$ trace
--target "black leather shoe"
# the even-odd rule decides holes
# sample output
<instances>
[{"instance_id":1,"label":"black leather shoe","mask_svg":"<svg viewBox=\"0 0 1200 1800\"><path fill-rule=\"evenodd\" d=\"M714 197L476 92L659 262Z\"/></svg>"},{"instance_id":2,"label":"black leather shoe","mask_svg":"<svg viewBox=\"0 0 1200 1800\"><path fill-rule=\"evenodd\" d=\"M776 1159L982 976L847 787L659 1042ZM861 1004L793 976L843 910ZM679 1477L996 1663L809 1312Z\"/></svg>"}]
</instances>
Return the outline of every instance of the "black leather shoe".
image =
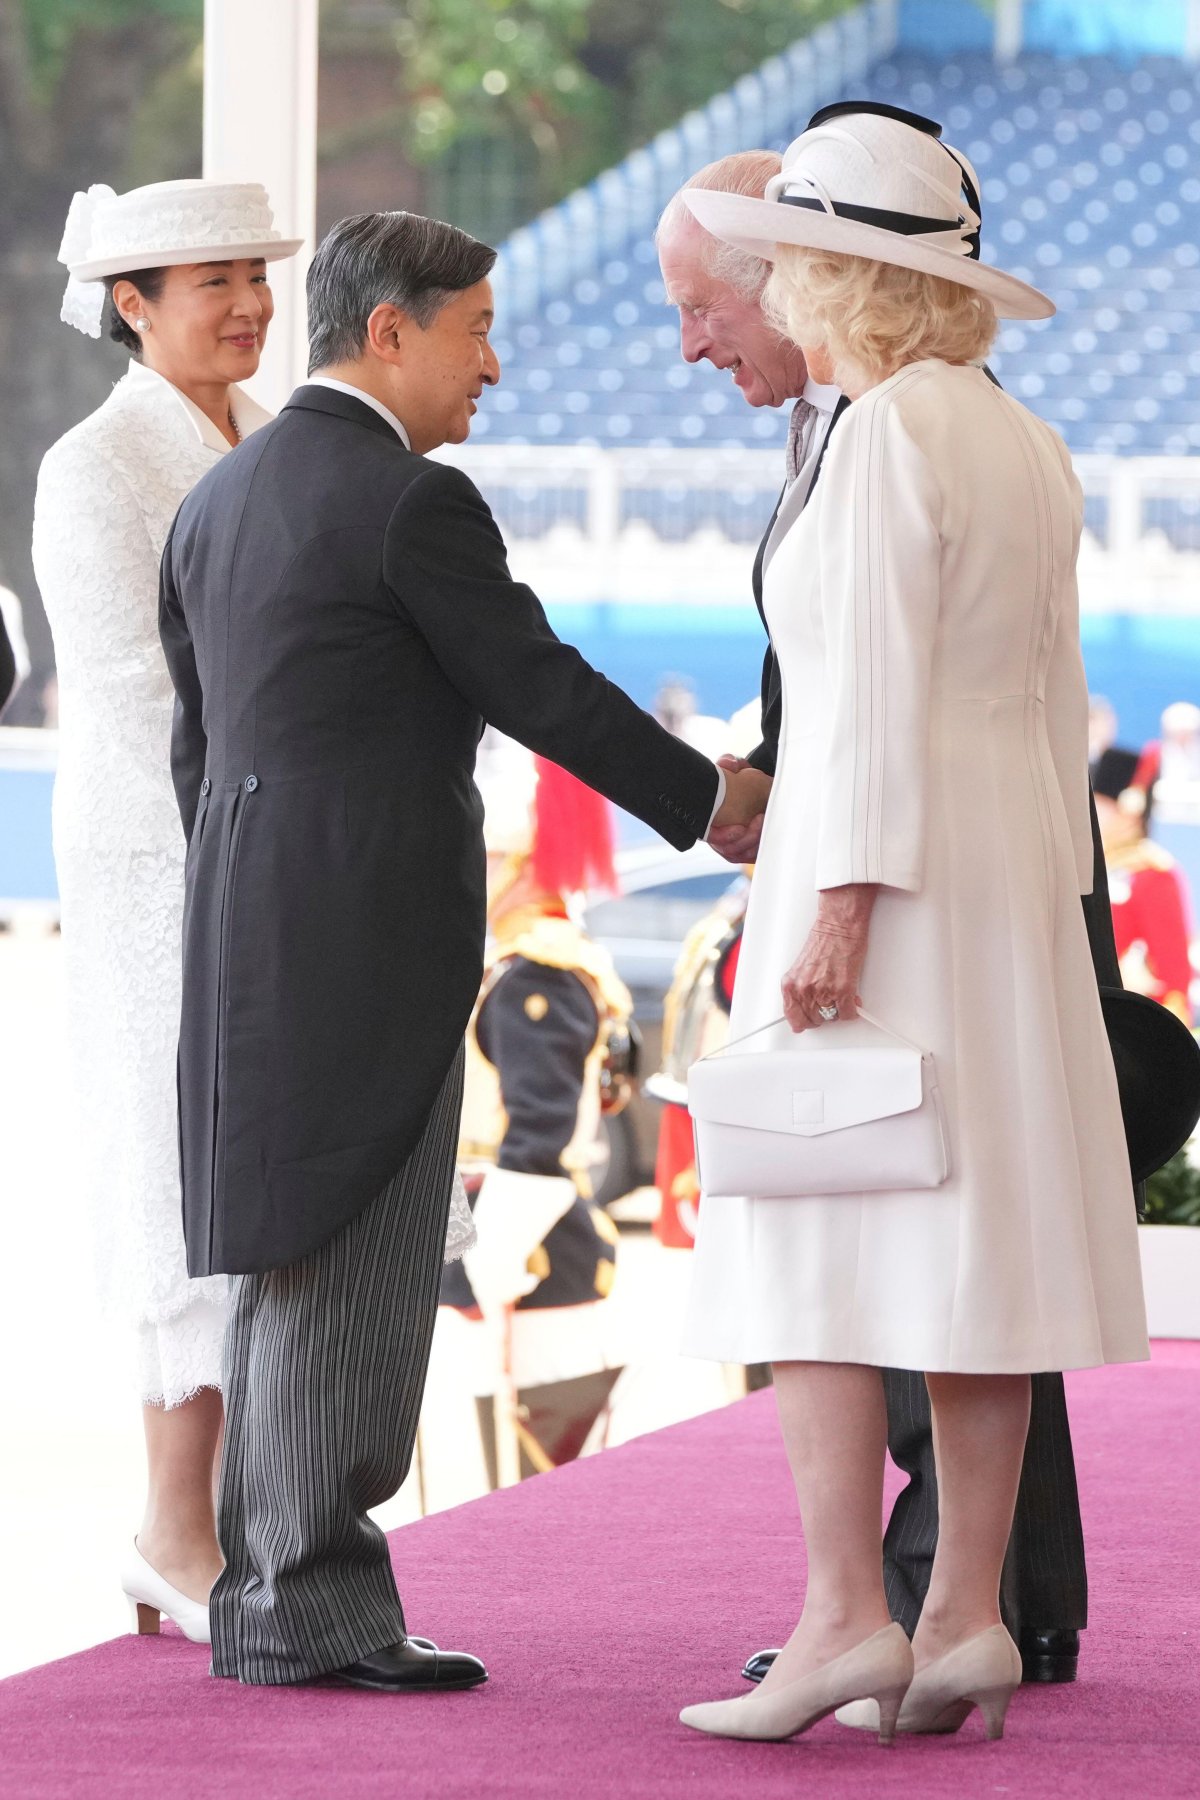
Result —
<instances>
[{"instance_id":1,"label":"black leather shoe","mask_svg":"<svg viewBox=\"0 0 1200 1800\"><path fill-rule=\"evenodd\" d=\"M1035 1630L1023 1628L1019 1635L1019 1648L1022 1661L1023 1683L1068 1683L1076 1680L1079 1646L1079 1631L1071 1629Z\"/></svg>"},{"instance_id":2,"label":"black leather shoe","mask_svg":"<svg viewBox=\"0 0 1200 1800\"><path fill-rule=\"evenodd\" d=\"M752 1655L746 1663L742 1671L743 1679L756 1684L762 1680L780 1653L779 1649L766 1649Z\"/></svg>"},{"instance_id":3,"label":"black leather shoe","mask_svg":"<svg viewBox=\"0 0 1200 1800\"><path fill-rule=\"evenodd\" d=\"M332 1672L328 1679L337 1683L371 1691L394 1693L407 1691L460 1690L480 1685L488 1679L486 1668L477 1658L464 1653L446 1652L409 1639L368 1654L343 1668Z\"/></svg>"}]
</instances>

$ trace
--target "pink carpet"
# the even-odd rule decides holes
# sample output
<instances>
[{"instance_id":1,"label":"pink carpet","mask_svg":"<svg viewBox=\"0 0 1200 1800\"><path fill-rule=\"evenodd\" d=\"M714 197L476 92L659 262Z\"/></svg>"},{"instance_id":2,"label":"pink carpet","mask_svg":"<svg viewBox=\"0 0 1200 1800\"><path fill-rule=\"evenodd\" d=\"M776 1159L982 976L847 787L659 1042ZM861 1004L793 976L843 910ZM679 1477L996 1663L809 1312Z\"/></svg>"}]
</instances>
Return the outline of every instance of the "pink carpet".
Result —
<instances>
[{"instance_id":1,"label":"pink carpet","mask_svg":"<svg viewBox=\"0 0 1200 1800\"><path fill-rule=\"evenodd\" d=\"M22 1800L168 1795L174 1800L343 1800L497 1795L593 1797L908 1797L1045 1796L1049 1800L1179 1800L1200 1795L1200 1554L1200 1345L1162 1344L1152 1364L1069 1378L1090 1557L1094 1606L1077 1686L1022 1691L1003 1743L986 1746L976 1719L955 1739L902 1742L892 1753L828 1721L794 1743L756 1746L702 1739L674 1722L681 1703L738 1691L736 1669L747 1651L780 1638L796 1616L803 1588L803 1556L769 1393L406 1529L391 1540L412 1628L483 1655L493 1671L488 1687L468 1694L395 1699L323 1689L249 1690L207 1678L207 1652L178 1637L124 1638L0 1683L0 1795Z\"/></svg>"}]
</instances>

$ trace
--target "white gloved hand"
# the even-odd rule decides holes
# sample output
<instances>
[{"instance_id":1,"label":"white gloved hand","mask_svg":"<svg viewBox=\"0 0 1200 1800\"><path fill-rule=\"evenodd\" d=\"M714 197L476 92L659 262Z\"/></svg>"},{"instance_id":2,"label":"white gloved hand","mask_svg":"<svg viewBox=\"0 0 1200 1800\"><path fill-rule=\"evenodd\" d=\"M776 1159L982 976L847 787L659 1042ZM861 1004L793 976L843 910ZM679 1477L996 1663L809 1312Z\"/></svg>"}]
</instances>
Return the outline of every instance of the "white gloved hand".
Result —
<instances>
[{"instance_id":1,"label":"white gloved hand","mask_svg":"<svg viewBox=\"0 0 1200 1800\"><path fill-rule=\"evenodd\" d=\"M575 1188L569 1178L540 1176L493 1168L487 1171L472 1213L478 1242L463 1257L465 1271L481 1310L487 1315L515 1303L537 1287L540 1278L527 1267L532 1254L575 1201Z\"/></svg>"}]
</instances>

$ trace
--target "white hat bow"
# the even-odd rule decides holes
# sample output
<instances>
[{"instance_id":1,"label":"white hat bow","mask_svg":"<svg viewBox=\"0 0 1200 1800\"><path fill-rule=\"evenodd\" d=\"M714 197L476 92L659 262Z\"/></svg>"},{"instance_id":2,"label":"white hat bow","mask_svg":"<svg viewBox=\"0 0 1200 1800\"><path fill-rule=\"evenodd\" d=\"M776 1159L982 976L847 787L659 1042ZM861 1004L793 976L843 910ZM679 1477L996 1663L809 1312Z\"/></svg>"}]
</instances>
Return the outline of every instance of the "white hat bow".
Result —
<instances>
[{"instance_id":1,"label":"white hat bow","mask_svg":"<svg viewBox=\"0 0 1200 1800\"><path fill-rule=\"evenodd\" d=\"M92 240L93 225L98 202L116 199L115 190L104 184L94 184L85 191L76 191L71 203L57 260L69 267L84 260ZM71 275L65 290L60 314L61 320L96 340L100 337L106 291L102 281L80 281Z\"/></svg>"}]
</instances>

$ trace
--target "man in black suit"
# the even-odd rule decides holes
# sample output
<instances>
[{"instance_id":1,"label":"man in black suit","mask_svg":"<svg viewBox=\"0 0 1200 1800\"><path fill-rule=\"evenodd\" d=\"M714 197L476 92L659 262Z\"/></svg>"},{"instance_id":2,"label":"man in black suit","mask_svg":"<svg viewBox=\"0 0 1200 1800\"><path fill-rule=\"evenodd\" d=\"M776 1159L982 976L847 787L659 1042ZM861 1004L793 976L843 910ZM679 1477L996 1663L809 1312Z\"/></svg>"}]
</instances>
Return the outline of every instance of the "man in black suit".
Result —
<instances>
[{"instance_id":1,"label":"man in black suit","mask_svg":"<svg viewBox=\"0 0 1200 1800\"><path fill-rule=\"evenodd\" d=\"M787 448L787 478L753 566L753 593L761 617L763 572L777 543L813 491L828 440L848 402L834 390L812 383L799 348L773 331L759 305L770 265L712 240L677 196L663 213L656 237L667 298L680 312L682 354L687 362L707 361L728 372L750 406L793 404ZM1026 1681L1069 1681L1075 1677L1080 1632L1087 1619L1087 1580L1075 1471L1061 1374L1034 1376L1031 1421L1002 1595L1005 1616L1021 1650ZM893 1507L884 1540L885 1584L892 1615L912 1635L925 1599L938 1531L937 1491L929 1399L923 1374L889 1369L884 1372L890 1456L910 1480ZM707 166L686 184L760 197L782 161L773 151L747 151ZM1094 817L1095 890L1083 903L1100 984L1119 985L1102 850ZM773 775L781 721L781 688L774 651L767 642L761 681L762 740L744 761L722 759L730 769L748 765ZM754 861L762 820L747 827L714 832L711 842L734 863ZM776 1653L766 1650L751 1657L743 1673L760 1680ZM847 103L814 116L809 128L836 113L863 110L861 103ZM915 128L941 133L935 122L900 113Z\"/></svg>"},{"instance_id":2,"label":"man in black suit","mask_svg":"<svg viewBox=\"0 0 1200 1800\"><path fill-rule=\"evenodd\" d=\"M183 1211L190 1273L234 1275L225 1375L227 1424L218 1521L227 1566L211 1596L213 1673L261 1685L329 1677L374 1690L471 1686L487 1677L477 1660L409 1640L383 1536L365 1514L397 1490L408 1468L435 1317L461 1100L464 1034L482 977L485 895L482 807L471 776L485 719L604 792L680 847L761 809L768 781L760 772L724 772L669 734L554 635L534 594L510 579L502 540L485 502L465 474L426 459L432 448L466 438L478 398L500 375L489 337L493 252L452 227L397 212L344 220L321 245L309 273L312 377L277 418L214 468L183 503L163 558L160 630L177 697L172 759L188 849L179 1076Z\"/></svg>"}]
</instances>

